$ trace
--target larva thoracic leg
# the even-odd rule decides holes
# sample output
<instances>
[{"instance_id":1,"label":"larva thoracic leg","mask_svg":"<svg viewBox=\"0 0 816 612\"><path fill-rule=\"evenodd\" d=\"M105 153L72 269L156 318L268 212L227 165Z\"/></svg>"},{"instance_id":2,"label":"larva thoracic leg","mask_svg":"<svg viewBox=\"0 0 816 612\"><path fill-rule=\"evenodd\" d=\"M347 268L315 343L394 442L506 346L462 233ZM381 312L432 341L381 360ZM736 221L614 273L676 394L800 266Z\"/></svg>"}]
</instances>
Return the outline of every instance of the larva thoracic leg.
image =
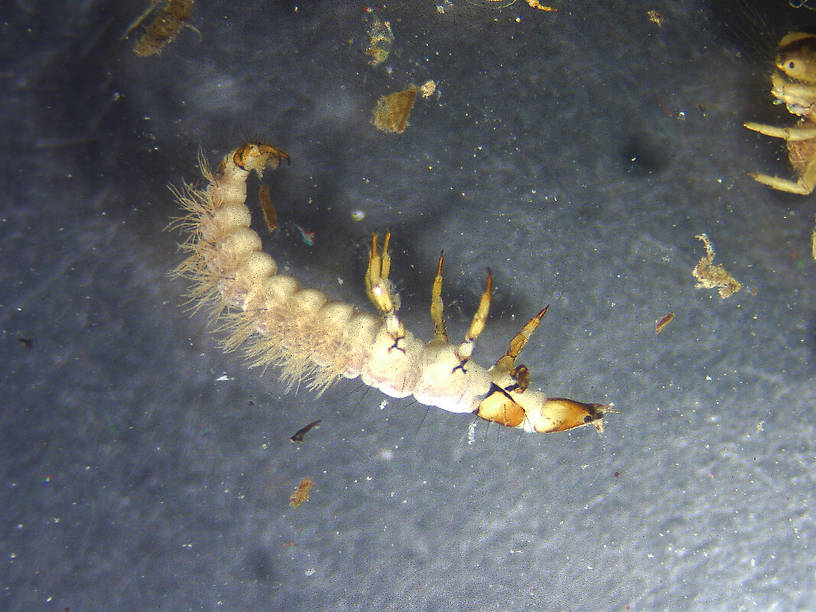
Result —
<instances>
[{"instance_id":1,"label":"larva thoracic leg","mask_svg":"<svg viewBox=\"0 0 816 612\"><path fill-rule=\"evenodd\" d=\"M187 185L173 192L186 214L170 224L187 235L183 248L189 255L173 272L193 282L189 297L194 309L206 306L225 332L224 350L244 348L252 366L278 366L283 380L293 387L303 381L319 393L340 377L361 378L363 382L393 397L414 396L418 402L456 413L474 413L484 419L528 431L545 432L562 431L590 424L601 431L603 415L613 411L600 404L586 404L563 398L551 398L530 388L530 373L525 365L516 365L516 358L548 309L544 308L513 337L505 354L489 370L471 361L474 344L487 322L493 279L488 271L485 289L462 344L450 345L443 317L441 254L432 291L431 314L436 336L426 344L407 330L399 316L400 300L389 277L391 265L389 232L380 244L377 235L373 236L365 279L366 292L381 316L365 313L348 304L329 300L321 291L301 287L293 277L278 274L276 260L261 250L261 239L251 227L251 214L246 205L246 181L253 170L260 178L267 167L274 169L289 156L280 149L261 143L246 143L225 157L214 174L200 155L198 160L207 184L202 190Z\"/></svg>"}]
</instances>

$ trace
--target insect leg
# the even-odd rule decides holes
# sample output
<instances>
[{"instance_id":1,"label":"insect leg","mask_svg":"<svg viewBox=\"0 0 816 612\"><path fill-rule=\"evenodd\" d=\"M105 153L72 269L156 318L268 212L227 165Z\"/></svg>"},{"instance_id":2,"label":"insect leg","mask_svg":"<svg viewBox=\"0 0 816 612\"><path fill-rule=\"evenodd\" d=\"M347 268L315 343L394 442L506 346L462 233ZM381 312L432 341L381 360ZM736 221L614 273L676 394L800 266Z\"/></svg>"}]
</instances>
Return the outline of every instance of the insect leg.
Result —
<instances>
[{"instance_id":1,"label":"insect leg","mask_svg":"<svg viewBox=\"0 0 816 612\"><path fill-rule=\"evenodd\" d=\"M459 368L464 369L465 364L470 360L476 340L485 327L490 305L492 286L492 273L488 270L485 289L481 297L480 303L474 316L464 340L456 349L456 355L460 362Z\"/></svg>"},{"instance_id":2,"label":"insect leg","mask_svg":"<svg viewBox=\"0 0 816 612\"><path fill-rule=\"evenodd\" d=\"M442 271L444 252L441 252L439 257L437 271L433 285L430 312L431 318L433 322L435 333L435 338L447 342L448 338L445 325L443 313L443 302L441 297L442 283L443 282Z\"/></svg>"},{"instance_id":3,"label":"insect leg","mask_svg":"<svg viewBox=\"0 0 816 612\"><path fill-rule=\"evenodd\" d=\"M517 381L519 390L523 391L529 384L529 372L526 366L521 365L516 367L514 362L533 333L537 328L541 320L548 310L549 306L548 304L536 315L527 322L524 326L511 340L507 352L496 363L496 369L506 371Z\"/></svg>"},{"instance_id":4,"label":"insect leg","mask_svg":"<svg viewBox=\"0 0 816 612\"><path fill-rule=\"evenodd\" d=\"M816 128L812 127L780 127L752 122L747 122L743 124L747 129L772 137L782 138L787 141L798 141L809 140L816 137Z\"/></svg>"},{"instance_id":5,"label":"insect leg","mask_svg":"<svg viewBox=\"0 0 816 612\"><path fill-rule=\"evenodd\" d=\"M375 233L372 237L372 245L369 255L369 262L365 277L365 284L368 297L385 319L386 330L394 341L393 348L402 349L400 342L405 336L405 329L403 323L397 314L399 306L399 297L392 289L392 284L388 277L390 272L391 260L389 250L390 238L391 234L389 230L384 237L382 251L378 247L378 237Z\"/></svg>"}]
</instances>

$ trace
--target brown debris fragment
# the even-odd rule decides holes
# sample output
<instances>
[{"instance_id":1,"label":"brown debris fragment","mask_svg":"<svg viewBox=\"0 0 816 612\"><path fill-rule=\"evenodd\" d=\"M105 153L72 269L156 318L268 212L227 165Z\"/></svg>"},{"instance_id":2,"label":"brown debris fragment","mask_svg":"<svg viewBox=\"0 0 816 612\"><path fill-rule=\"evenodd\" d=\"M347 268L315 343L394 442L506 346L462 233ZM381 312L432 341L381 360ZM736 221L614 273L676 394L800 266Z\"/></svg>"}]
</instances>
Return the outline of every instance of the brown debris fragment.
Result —
<instances>
[{"instance_id":1,"label":"brown debris fragment","mask_svg":"<svg viewBox=\"0 0 816 612\"><path fill-rule=\"evenodd\" d=\"M135 54L142 57L154 55L160 52L165 46L173 41L181 30L190 19L194 0L167 0L163 8L157 12L156 16L136 43L133 50ZM150 7L129 27L126 35L141 24L141 22L157 9L161 2L153 0Z\"/></svg>"},{"instance_id":2,"label":"brown debris fragment","mask_svg":"<svg viewBox=\"0 0 816 612\"><path fill-rule=\"evenodd\" d=\"M277 215L276 210L271 202L268 186L262 184L259 188L258 196L266 225L270 233L273 234L278 230Z\"/></svg>"},{"instance_id":3,"label":"brown debris fragment","mask_svg":"<svg viewBox=\"0 0 816 612\"><path fill-rule=\"evenodd\" d=\"M663 329L674 319L675 315L673 312L670 312L655 322L655 333L660 334Z\"/></svg>"},{"instance_id":4,"label":"brown debris fragment","mask_svg":"<svg viewBox=\"0 0 816 612\"><path fill-rule=\"evenodd\" d=\"M712 244L707 235L705 233L694 236L703 242L706 250L706 256L702 258L693 269L693 275L698 281L694 288L718 288L721 299L726 299L741 289L741 284L728 273L723 266L712 263L716 253Z\"/></svg>"},{"instance_id":5,"label":"brown debris fragment","mask_svg":"<svg viewBox=\"0 0 816 612\"><path fill-rule=\"evenodd\" d=\"M368 31L369 45L365 52L370 57L369 64L372 66L377 66L384 62L389 56L394 38L390 23L389 21L383 21L378 18L375 18L370 29Z\"/></svg>"},{"instance_id":6,"label":"brown debris fragment","mask_svg":"<svg viewBox=\"0 0 816 612\"><path fill-rule=\"evenodd\" d=\"M558 9L550 6L541 4L539 0L526 0L526 3L532 8L540 10L547 12L558 12Z\"/></svg>"},{"instance_id":7,"label":"brown debris fragment","mask_svg":"<svg viewBox=\"0 0 816 612\"><path fill-rule=\"evenodd\" d=\"M407 125L409 116L414 104L418 90L417 86L413 86L405 90L380 97L378 101L377 107L374 112L374 124L379 130L390 133L403 133Z\"/></svg>"},{"instance_id":8,"label":"brown debris fragment","mask_svg":"<svg viewBox=\"0 0 816 612\"><path fill-rule=\"evenodd\" d=\"M647 13L650 22L657 24L658 28L662 27L663 21L663 16L656 10L648 10Z\"/></svg>"},{"instance_id":9,"label":"brown debris fragment","mask_svg":"<svg viewBox=\"0 0 816 612\"><path fill-rule=\"evenodd\" d=\"M304 438L304 435L314 428L318 427L322 420L315 420L298 430L295 434L290 437L290 440L297 443L302 442Z\"/></svg>"},{"instance_id":10,"label":"brown debris fragment","mask_svg":"<svg viewBox=\"0 0 816 612\"><path fill-rule=\"evenodd\" d=\"M296 508L309 499L310 491L315 482L308 478L303 478L296 489L289 498L289 507Z\"/></svg>"},{"instance_id":11,"label":"brown debris fragment","mask_svg":"<svg viewBox=\"0 0 816 612\"><path fill-rule=\"evenodd\" d=\"M811 242L812 256L815 261L816 259L816 226L815 224L811 237Z\"/></svg>"}]
</instances>

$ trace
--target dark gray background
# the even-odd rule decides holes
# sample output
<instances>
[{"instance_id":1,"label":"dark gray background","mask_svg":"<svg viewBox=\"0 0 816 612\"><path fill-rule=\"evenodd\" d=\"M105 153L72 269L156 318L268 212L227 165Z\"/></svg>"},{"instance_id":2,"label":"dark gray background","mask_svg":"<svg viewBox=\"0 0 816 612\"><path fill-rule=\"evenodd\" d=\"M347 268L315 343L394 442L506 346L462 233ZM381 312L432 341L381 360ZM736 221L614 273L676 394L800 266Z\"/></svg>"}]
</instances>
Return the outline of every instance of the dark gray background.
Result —
<instances>
[{"instance_id":1,"label":"dark gray background","mask_svg":"<svg viewBox=\"0 0 816 612\"><path fill-rule=\"evenodd\" d=\"M660 1L554 2L560 13L537 12L521 2L499 11L457 0L377 4L374 14L391 21L396 38L389 61L372 69L364 53L372 13L355 2L197 2L190 28L156 58L138 58L120 36L143 2L17 2L3 17L0 314L3 406L0 421L0 608L13 610L168 609L799 609L814 606L814 378L816 264L809 256L815 198L778 194L750 180L747 170L791 175L781 144L741 128L746 119L791 125L793 118L770 101L769 78L776 41L787 31L816 21L816 14L781 1L752 4ZM282 388L275 371L248 370L239 354L222 355L203 315L190 317L181 307L187 286L166 274L179 261L178 236L160 231L177 211L166 185L198 180L197 147L213 162L247 139L263 139L289 151L293 163L266 177L284 229L267 247L306 284L365 306L362 278L369 232L393 228L395 267L408 327L429 338L427 309L438 249L446 251L446 295L452 337L463 334L490 265L496 288L491 318L474 356L484 366L495 360L522 323L547 302L551 310L522 356L538 386L554 394L614 406L602 437L590 429L536 436L479 422L468 444L469 418L366 392L356 381L338 384L322 396ZM378 95L435 79L440 95L418 102L404 135L381 134L370 123ZM744 286L725 302L712 290L695 289L691 270L705 251L694 235L708 232L722 263ZM287 497L305 475L316 482L309 502L292 511ZM299 448L287 438L314 418L323 422ZM678 317L657 337L653 322L670 310ZM302 244L295 224L316 232L315 247ZM661 13L662 27L648 20L648 9Z\"/></svg>"}]
</instances>

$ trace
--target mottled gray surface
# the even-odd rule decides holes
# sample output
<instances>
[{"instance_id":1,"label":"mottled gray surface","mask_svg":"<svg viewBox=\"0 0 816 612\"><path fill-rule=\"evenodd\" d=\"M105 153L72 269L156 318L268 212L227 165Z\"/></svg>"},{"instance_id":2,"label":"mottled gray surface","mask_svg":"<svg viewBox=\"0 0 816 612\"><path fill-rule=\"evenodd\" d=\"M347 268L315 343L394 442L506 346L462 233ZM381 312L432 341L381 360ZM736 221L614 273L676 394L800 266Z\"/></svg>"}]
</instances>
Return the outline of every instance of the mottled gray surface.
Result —
<instances>
[{"instance_id":1,"label":"mottled gray surface","mask_svg":"<svg viewBox=\"0 0 816 612\"><path fill-rule=\"evenodd\" d=\"M190 29L156 58L137 58L119 34L147 2L16 3L3 20L2 118L0 312L3 406L0 415L0 608L11 610L168 609L575 609L800 609L812 606L816 592L813 555L816 264L809 255L815 198L781 195L751 181L746 170L790 174L779 143L743 130L743 120L791 123L783 108L771 106L767 77L776 39L813 16L782 1L747 4L660 1L558 2L560 13L540 13L522 3L495 11L461 1L387 4L375 13L391 21L397 39L388 62L372 69L363 51L372 14L356 3L198 2ZM427 308L438 249L446 250L449 330L463 334L489 264L497 281L492 317L474 355L484 365L497 358L522 322L548 302L551 310L522 357L539 385L550 393L613 405L603 437L591 429L552 435L524 434L479 422L469 441L471 419L366 392L356 382L340 383L318 399L306 391L286 393L272 371L248 370L239 355L222 355L204 317L182 312L184 284L165 275L180 259L174 235L160 232L176 211L165 185L195 179L197 147L213 162L249 137L273 142L292 154L292 164L267 177L284 229L267 246L308 285L364 305L361 278L369 232L393 227L395 267L409 328L429 335ZM431 79L438 81L438 95L418 102L405 134L380 134L369 122L378 95ZM695 289L691 269L705 252L694 236L705 231L714 242L721 262L744 286L725 302L712 290ZM310 501L293 511L287 497L304 475L316 481ZM324 421L298 448L287 438L314 418ZM671 310L678 317L657 337L653 322ZM295 224L317 233L314 248L301 243ZM663 27L649 21L647 10L659 11Z\"/></svg>"}]
</instances>

